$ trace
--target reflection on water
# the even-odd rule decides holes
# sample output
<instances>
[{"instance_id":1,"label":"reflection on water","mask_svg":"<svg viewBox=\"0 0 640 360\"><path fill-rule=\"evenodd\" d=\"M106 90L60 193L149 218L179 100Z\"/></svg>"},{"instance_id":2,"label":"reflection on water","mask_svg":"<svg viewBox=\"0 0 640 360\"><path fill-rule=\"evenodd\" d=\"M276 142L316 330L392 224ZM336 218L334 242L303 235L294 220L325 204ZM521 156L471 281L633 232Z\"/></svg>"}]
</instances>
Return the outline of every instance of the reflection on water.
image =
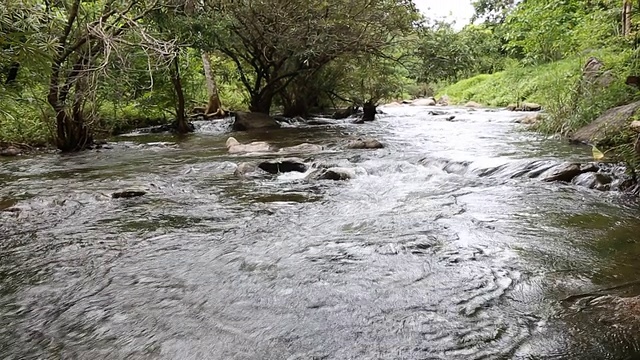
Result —
<instances>
[{"instance_id":1,"label":"reflection on water","mask_svg":"<svg viewBox=\"0 0 640 360\"><path fill-rule=\"evenodd\" d=\"M228 155L225 148L227 123L201 123L197 134L182 139L163 135L123 136L106 149L65 156L45 155L0 162L0 324L0 352L2 358L217 359L355 358L414 359L625 359L640 355L636 297L640 287L633 283L640 270L637 204L621 195L513 176L514 172L548 163L589 160L589 150L523 131L513 121L519 114L448 108L459 121L450 122L419 107L389 108L377 122L360 126L342 122L331 125L289 127L263 134L233 134L241 141L268 141L281 148L305 142L325 145L328 151L305 156L310 163L362 168L358 177L347 182L307 182L299 176L282 175L240 179L232 176L237 162L258 160L257 156ZM388 145L381 150L342 150L346 139L372 135ZM129 188L144 189L148 195L134 199L110 199L111 192ZM487 169L499 169L490 176L478 176Z\"/></svg>"}]
</instances>

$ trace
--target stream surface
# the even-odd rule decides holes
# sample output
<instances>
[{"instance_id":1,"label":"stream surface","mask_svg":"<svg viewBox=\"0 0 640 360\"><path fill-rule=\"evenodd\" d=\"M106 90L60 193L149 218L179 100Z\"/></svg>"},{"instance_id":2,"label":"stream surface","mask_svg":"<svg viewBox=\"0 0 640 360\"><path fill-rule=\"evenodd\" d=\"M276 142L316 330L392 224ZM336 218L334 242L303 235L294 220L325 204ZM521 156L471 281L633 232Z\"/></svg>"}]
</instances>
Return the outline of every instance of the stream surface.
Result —
<instances>
[{"instance_id":1,"label":"stream surface","mask_svg":"<svg viewBox=\"0 0 640 360\"><path fill-rule=\"evenodd\" d=\"M619 299L639 295L640 286L625 285L600 296L569 297L636 281L640 273L640 213L638 203L622 194L510 176L531 161L590 161L590 149L529 133L513 121L523 114L456 108L438 108L456 116L454 121L427 113L434 108L408 107L386 108L376 122L359 125L343 122L321 126L292 126L260 135L232 134L242 142L265 140L281 147L307 142L329 146L326 152L302 156L311 162L357 168L360 176L348 181L305 181L302 173L241 180L233 175L237 163L266 157L227 154L228 122L198 123L198 133L185 138L162 135L123 136L115 139L112 148L69 155L47 154L0 160L0 228L0 359L632 359L640 357L640 308L626 307ZM358 135L378 138L388 146L378 150L344 150L343 142ZM111 192L133 188L146 190L148 195L133 199L111 199ZM482 169L511 164L493 176L478 176Z\"/></svg>"}]
</instances>

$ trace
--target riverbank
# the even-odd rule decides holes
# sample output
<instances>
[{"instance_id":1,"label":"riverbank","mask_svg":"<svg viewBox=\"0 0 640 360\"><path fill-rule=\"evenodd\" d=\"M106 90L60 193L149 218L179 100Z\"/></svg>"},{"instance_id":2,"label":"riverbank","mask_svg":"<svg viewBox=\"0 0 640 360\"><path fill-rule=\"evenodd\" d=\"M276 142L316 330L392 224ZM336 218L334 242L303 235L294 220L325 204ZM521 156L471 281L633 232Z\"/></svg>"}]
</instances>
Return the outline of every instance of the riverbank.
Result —
<instances>
[{"instance_id":1,"label":"riverbank","mask_svg":"<svg viewBox=\"0 0 640 360\"><path fill-rule=\"evenodd\" d=\"M449 97L453 103L461 104L471 100L487 106L503 107L524 102L533 102L541 105L544 113L532 128L544 134L557 134L572 139L574 134L595 121L607 111L618 106L631 103L637 99L638 87L634 86L631 66L632 60L630 52L617 52L613 50L602 50L558 61L535 66L511 65L506 70L492 74L482 74L458 82L440 90L437 95ZM629 133L627 126L615 126L601 132L599 138L576 138L577 141L596 146L608 154L607 160L620 160L635 168L639 166L634 151L629 151L637 137ZM624 122L630 123L636 119L633 111ZM603 128L609 125L608 121L599 120Z\"/></svg>"}]
</instances>

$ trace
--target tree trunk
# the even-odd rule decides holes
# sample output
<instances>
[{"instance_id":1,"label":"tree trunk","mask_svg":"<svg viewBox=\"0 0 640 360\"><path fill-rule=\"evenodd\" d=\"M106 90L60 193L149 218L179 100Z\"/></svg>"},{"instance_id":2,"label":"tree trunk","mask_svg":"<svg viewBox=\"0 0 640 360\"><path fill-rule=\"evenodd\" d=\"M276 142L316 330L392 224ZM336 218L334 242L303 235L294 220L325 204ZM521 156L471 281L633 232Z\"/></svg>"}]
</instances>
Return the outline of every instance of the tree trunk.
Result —
<instances>
[{"instance_id":1,"label":"tree trunk","mask_svg":"<svg viewBox=\"0 0 640 360\"><path fill-rule=\"evenodd\" d=\"M71 152L80 151L89 148L93 143L93 138L89 130L84 123L82 108L82 103L84 99L84 93L83 82L79 75L74 71L66 81L66 85L61 87L59 83L59 72L58 67L54 65L50 80L49 89L47 100L55 112L56 124L56 142L58 149L64 152ZM76 91L74 103L70 112L64 104L66 100L66 94L61 91L67 92L66 88L72 83L76 83Z\"/></svg>"},{"instance_id":2,"label":"tree trunk","mask_svg":"<svg viewBox=\"0 0 640 360\"><path fill-rule=\"evenodd\" d=\"M373 121L375 120L376 110L376 106L374 102L368 101L363 106L363 114L362 121Z\"/></svg>"},{"instance_id":3,"label":"tree trunk","mask_svg":"<svg viewBox=\"0 0 640 360\"><path fill-rule=\"evenodd\" d=\"M269 114L272 103L273 98L273 94L270 90L264 89L258 94L251 96L249 110L252 112L256 112L260 113Z\"/></svg>"},{"instance_id":4,"label":"tree trunk","mask_svg":"<svg viewBox=\"0 0 640 360\"><path fill-rule=\"evenodd\" d=\"M171 73L171 79L173 84L177 99L176 108L176 131L181 134L185 134L194 131L187 122L185 112L185 101L184 94L181 81L179 63L179 56L176 54L172 62L173 67Z\"/></svg>"},{"instance_id":5,"label":"tree trunk","mask_svg":"<svg viewBox=\"0 0 640 360\"><path fill-rule=\"evenodd\" d=\"M631 26L632 8L632 4L631 0L623 0L622 24L622 35L625 36L629 36L631 33Z\"/></svg>"},{"instance_id":6,"label":"tree trunk","mask_svg":"<svg viewBox=\"0 0 640 360\"><path fill-rule=\"evenodd\" d=\"M221 102L219 96L217 85L211 69L211 65L210 56L207 52L202 52L202 58L204 71L205 75L208 94L209 98L207 106L205 110L205 115L209 115L212 114L224 116L224 111L222 108Z\"/></svg>"}]
</instances>

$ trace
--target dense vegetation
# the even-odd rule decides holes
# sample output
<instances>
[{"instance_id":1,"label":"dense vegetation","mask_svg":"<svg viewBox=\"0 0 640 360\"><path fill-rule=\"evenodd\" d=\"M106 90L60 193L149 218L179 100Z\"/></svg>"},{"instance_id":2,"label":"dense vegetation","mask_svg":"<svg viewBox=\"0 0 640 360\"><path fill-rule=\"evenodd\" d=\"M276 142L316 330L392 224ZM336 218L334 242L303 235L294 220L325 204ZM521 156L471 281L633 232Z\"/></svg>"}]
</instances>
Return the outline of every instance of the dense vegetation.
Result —
<instances>
[{"instance_id":1,"label":"dense vegetation","mask_svg":"<svg viewBox=\"0 0 640 360\"><path fill-rule=\"evenodd\" d=\"M291 116L302 115L342 102L360 106L376 103L383 98L399 95L406 83L413 83L401 59L408 56L406 44L415 40L422 19L410 0L341 0L328 2L323 0L210 0L202 1L162 0L10 0L0 4L0 142L46 143L52 141L63 151L81 150L91 145L95 136L153 122L173 122L175 130L182 133L191 131L186 115L193 106L207 104L205 113L224 113L220 100L229 108L268 113L276 108Z\"/></svg>"},{"instance_id":2,"label":"dense vegetation","mask_svg":"<svg viewBox=\"0 0 640 360\"><path fill-rule=\"evenodd\" d=\"M203 0L199 1L159 0L9 0L0 4L0 143L56 144L63 151L81 150L91 145L95 136L105 136L134 127L171 122L177 132L189 132L188 115L195 107L211 115L222 115L227 110L248 110L266 113L277 111L287 116L306 116L343 106L372 106L382 101L446 93L455 102L475 101L494 107L527 100L542 104L548 112L538 129L551 133L569 134L611 107L634 100L638 89L624 83L629 75L638 75L637 20L631 1L605 0L475 0L475 22L458 31L454 24L430 20L427 15L419 14L411 0ZM594 55L614 74L613 81L604 88L580 87L583 64ZM633 139L620 137L615 146L628 144Z\"/></svg>"},{"instance_id":3,"label":"dense vegetation","mask_svg":"<svg viewBox=\"0 0 640 360\"><path fill-rule=\"evenodd\" d=\"M504 106L525 101L541 103L546 111L537 129L546 133L568 135L591 122L608 109L637 100L638 96L637 77L640 71L639 42L638 32L640 21L637 5L630 1L596 0L528 0L517 2L510 0L479 0L474 3L476 7L476 18L481 20L481 25L471 25L456 33L451 43L458 43L457 48L468 47L467 33L481 29L491 33L490 41L476 42L475 54L485 54L485 59L470 61L473 66L461 66L460 69L472 69L471 73L448 68L456 82L445 84L437 89L440 94L447 94L454 102L476 101L489 106ZM632 148L638 137L629 131L611 132L607 138L593 145L614 150L635 168L640 164ZM585 80L584 66L593 56L604 65L598 75L604 74L608 81L591 83ZM476 67L492 65L489 71Z\"/></svg>"}]
</instances>

